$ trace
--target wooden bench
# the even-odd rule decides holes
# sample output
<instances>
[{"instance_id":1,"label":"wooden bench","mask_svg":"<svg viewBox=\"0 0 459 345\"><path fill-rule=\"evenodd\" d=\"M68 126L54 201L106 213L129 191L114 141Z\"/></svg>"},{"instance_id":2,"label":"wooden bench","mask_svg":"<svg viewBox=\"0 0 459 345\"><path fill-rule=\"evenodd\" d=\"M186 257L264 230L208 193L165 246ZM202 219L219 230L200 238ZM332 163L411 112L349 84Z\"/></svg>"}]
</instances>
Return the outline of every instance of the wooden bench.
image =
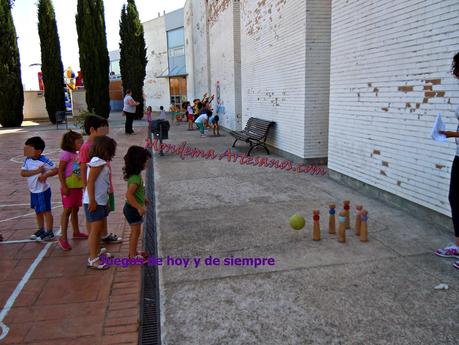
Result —
<instances>
[{"instance_id":1,"label":"wooden bench","mask_svg":"<svg viewBox=\"0 0 459 345\"><path fill-rule=\"evenodd\" d=\"M267 154L271 154L270 153L266 145L266 139L268 135L270 129L274 124L274 122L269 121L257 118L251 117L248 121L243 131L231 131L229 134L236 138L232 146L235 147L236 141L240 140L250 144L250 148L247 155L250 156L251 151L255 148L260 146L265 148Z\"/></svg>"}]
</instances>

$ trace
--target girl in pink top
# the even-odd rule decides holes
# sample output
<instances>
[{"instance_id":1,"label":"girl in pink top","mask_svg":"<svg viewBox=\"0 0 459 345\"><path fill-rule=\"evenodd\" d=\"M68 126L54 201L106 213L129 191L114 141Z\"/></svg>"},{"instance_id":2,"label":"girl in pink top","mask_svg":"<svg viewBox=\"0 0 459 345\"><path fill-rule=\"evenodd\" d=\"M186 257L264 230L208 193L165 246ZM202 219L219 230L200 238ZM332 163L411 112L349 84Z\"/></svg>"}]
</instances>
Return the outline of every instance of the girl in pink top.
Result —
<instances>
[{"instance_id":1,"label":"girl in pink top","mask_svg":"<svg viewBox=\"0 0 459 345\"><path fill-rule=\"evenodd\" d=\"M59 169L58 174L61 185L61 193L63 206L64 210L61 216L61 235L59 241L59 246L64 250L71 250L72 248L67 239L67 230L70 216L71 218L74 239L86 239L88 235L79 231L78 213L79 209L82 205L83 185L83 181L80 170L77 151L79 151L83 143L83 138L81 134L70 130L62 138L61 146L62 152L59 159Z\"/></svg>"}]
</instances>

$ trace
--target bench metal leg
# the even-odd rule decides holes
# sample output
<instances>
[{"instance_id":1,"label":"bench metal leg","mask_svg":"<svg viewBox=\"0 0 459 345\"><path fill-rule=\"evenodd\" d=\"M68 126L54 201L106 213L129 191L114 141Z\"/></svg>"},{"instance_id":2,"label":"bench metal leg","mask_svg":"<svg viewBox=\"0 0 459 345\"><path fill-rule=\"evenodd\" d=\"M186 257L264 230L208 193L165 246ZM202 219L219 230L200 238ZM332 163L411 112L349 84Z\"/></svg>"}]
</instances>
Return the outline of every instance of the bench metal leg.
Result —
<instances>
[{"instance_id":1,"label":"bench metal leg","mask_svg":"<svg viewBox=\"0 0 459 345\"><path fill-rule=\"evenodd\" d=\"M235 147L235 145L238 140L239 139L236 139L233 144L232 147Z\"/></svg>"},{"instance_id":2,"label":"bench metal leg","mask_svg":"<svg viewBox=\"0 0 459 345\"><path fill-rule=\"evenodd\" d=\"M268 155L270 154L270 153L267 147L264 143L259 143L255 145L251 145L249 150L247 154L247 156L250 156L251 151L255 148L261 146L265 149Z\"/></svg>"},{"instance_id":3,"label":"bench metal leg","mask_svg":"<svg viewBox=\"0 0 459 345\"><path fill-rule=\"evenodd\" d=\"M268 155L270 155L270 152L265 144L263 146L265 149Z\"/></svg>"}]
</instances>

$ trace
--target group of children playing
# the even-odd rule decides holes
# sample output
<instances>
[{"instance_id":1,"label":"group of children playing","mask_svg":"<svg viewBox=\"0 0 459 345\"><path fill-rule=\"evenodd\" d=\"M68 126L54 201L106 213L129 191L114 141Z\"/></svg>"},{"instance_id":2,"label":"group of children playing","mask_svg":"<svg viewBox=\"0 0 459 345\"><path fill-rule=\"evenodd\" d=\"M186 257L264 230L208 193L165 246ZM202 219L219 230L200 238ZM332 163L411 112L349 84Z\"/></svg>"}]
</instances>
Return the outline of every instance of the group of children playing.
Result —
<instances>
[{"instance_id":1,"label":"group of children playing","mask_svg":"<svg viewBox=\"0 0 459 345\"><path fill-rule=\"evenodd\" d=\"M219 118L219 114L222 114L224 108L222 101L218 101L217 110L215 114L212 108L212 103L214 96L209 97L206 93L201 100L196 98L193 102L193 106L188 100L181 105L186 111L186 120L188 123L188 130L194 130L194 123L200 132L202 137L206 136L205 132L208 128L212 128L213 132L213 136L220 136ZM148 106L145 114L146 120L149 125L151 129L152 115L152 107ZM159 119L166 120L166 116L163 105L162 107L161 105Z\"/></svg>"},{"instance_id":2,"label":"group of children playing","mask_svg":"<svg viewBox=\"0 0 459 345\"><path fill-rule=\"evenodd\" d=\"M188 130L194 130L193 123L195 123L201 134L201 137L206 137L205 132L206 128L212 128L214 136L220 136L219 129L219 110L214 114L212 107L212 103L214 96L208 98L206 93L202 100L196 98L193 102L193 106L191 106L190 102L185 102L188 126Z\"/></svg>"},{"instance_id":3,"label":"group of children playing","mask_svg":"<svg viewBox=\"0 0 459 345\"><path fill-rule=\"evenodd\" d=\"M89 268L103 270L110 267L99 261L101 256L111 257L112 255L99 243L119 243L123 240L116 235L107 231L107 217L115 207L113 192L111 161L115 154L117 145L114 139L107 136L109 127L106 119L94 115L86 116L84 127L85 133L89 136L85 143L81 134L70 130L62 137L59 165L57 166L43 154L45 143L41 137L32 137L25 142L24 151L25 160L21 170L21 176L27 177L31 200L31 207L35 210L38 229L30 238L36 241L48 241L54 239L53 218L51 211L51 188L47 179L55 175L59 176L63 210L61 217L61 233L58 242L61 249L67 251L72 249L68 240L67 231L70 218L73 230L73 239L88 239L89 256L87 262ZM124 158L123 178L127 181L126 201L123 212L131 228L129 244L129 257L146 261L144 253L136 251L146 205L143 180L141 174L151 156L148 150L139 146L130 146ZM83 205L88 233L79 231L78 211Z\"/></svg>"}]
</instances>

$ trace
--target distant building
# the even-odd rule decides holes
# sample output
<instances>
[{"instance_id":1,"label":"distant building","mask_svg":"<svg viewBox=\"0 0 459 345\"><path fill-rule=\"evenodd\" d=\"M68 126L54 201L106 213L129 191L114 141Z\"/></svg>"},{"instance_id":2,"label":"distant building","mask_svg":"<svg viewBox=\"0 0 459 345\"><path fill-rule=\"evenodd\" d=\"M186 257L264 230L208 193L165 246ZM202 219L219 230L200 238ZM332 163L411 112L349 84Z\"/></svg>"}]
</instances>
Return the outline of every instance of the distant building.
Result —
<instances>
[{"instance_id":1,"label":"distant building","mask_svg":"<svg viewBox=\"0 0 459 345\"><path fill-rule=\"evenodd\" d=\"M115 51L109 51L110 65L110 83L109 87L111 111L118 111L122 110L123 106L123 93L121 77L120 68L120 54L119 49Z\"/></svg>"},{"instance_id":2,"label":"distant building","mask_svg":"<svg viewBox=\"0 0 459 345\"><path fill-rule=\"evenodd\" d=\"M159 106L164 106L167 110L171 104L180 105L187 100L187 74L185 50L184 19L184 14L183 9L180 9L143 23L147 50L147 57L148 61L146 77L144 85L145 101L145 106L152 106L154 110L159 110Z\"/></svg>"}]
</instances>

